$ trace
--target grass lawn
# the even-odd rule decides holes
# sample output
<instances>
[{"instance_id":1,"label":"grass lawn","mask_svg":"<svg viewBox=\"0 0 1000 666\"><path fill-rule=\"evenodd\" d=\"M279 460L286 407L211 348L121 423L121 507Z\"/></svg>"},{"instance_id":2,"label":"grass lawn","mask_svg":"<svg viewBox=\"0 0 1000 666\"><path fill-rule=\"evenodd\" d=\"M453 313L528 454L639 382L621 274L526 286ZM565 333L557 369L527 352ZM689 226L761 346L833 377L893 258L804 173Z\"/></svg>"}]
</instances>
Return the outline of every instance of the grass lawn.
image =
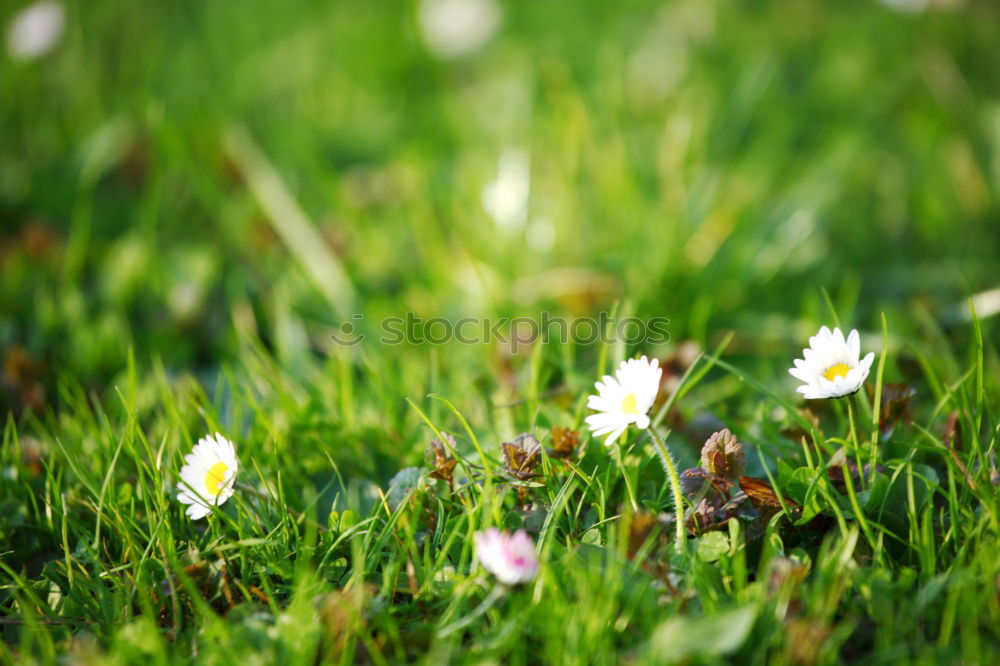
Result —
<instances>
[{"instance_id":1,"label":"grass lawn","mask_svg":"<svg viewBox=\"0 0 1000 666\"><path fill-rule=\"evenodd\" d=\"M15 0L1 6L0 100L0 663L423 664L1000 664L1000 48L1000 5L980 0L620 0L399 0L38 3ZM817 353L816 386L859 388L849 395L805 400L789 370L822 326L860 333L860 358L874 354L867 376L852 358ZM642 356L659 361L660 377L606 399L624 429L611 447L588 426L601 379ZM234 444L235 458L186 459L201 438L217 433ZM515 557L484 537L493 526L531 540Z\"/></svg>"}]
</instances>

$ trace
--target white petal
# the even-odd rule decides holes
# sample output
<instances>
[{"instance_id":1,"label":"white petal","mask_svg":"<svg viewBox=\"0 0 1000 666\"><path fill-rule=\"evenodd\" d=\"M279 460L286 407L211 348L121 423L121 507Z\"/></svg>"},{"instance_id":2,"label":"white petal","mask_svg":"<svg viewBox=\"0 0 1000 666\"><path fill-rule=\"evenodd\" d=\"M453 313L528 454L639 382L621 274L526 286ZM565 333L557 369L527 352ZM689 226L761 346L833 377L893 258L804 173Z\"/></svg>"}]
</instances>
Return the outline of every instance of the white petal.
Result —
<instances>
[{"instance_id":1,"label":"white petal","mask_svg":"<svg viewBox=\"0 0 1000 666\"><path fill-rule=\"evenodd\" d=\"M192 520L198 520L208 515L211 511L209 507L198 504L192 504L186 509L186 513Z\"/></svg>"},{"instance_id":2,"label":"white petal","mask_svg":"<svg viewBox=\"0 0 1000 666\"><path fill-rule=\"evenodd\" d=\"M610 390L612 391L616 391L620 389L618 382L611 375L604 375L601 381L595 382L595 386L599 393L604 393Z\"/></svg>"},{"instance_id":3,"label":"white petal","mask_svg":"<svg viewBox=\"0 0 1000 666\"><path fill-rule=\"evenodd\" d=\"M808 383L814 375L811 373L799 368L789 368L789 374L798 379L804 382Z\"/></svg>"},{"instance_id":4,"label":"white petal","mask_svg":"<svg viewBox=\"0 0 1000 666\"><path fill-rule=\"evenodd\" d=\"M592 429L592 434L596 437L600 437L605 435L618 429L623 429L627 428L627 423L616 422Z\"/></svg>"},{"instance_id":5,"label":"white petal","mask_svg":"<svg viewBox=\"0 0 1000 666\"><path fill-rule=\"evenodd\" d=\"M846 347L846 342L843 334L839 327L835 327L833 331L831 338L835 345L839 347Z\"/></svg>"},{"instance_id":6,"label":"white petal","mask_svg":"<svg viewBox=\"0 0 1000 666\"><path fill-rule=\"evenodd\" d=\"M613 445L618 438L624 433L628 426L622 426L609 435L605 442L605 446L609 447Z\"/></svg>"},{"instance_id":7,"label":"white petal","mask_svg":"<svg viewBox=\"0 0 1000 666\"><path fill-rule=\"evenodd\" d=\"M622 398L613 399L608 396L596 396L590 395L588 399L587 407L591 410L608 412L609 411L616 411L621 407Z\"/></svg>"},{"instance_id":8,"label":"white petal","mask_svg":"<svg viewBox=\"0 0 1000 666\"><path fill-rule=\"evenodd\" d=\"M624 415L616 412L600 412L587 416L584 422L593 427L600 427L610 423L615 423L624 420Z\"/></svg>"},{"instance_id":9,"label":"white petal","mask_svg":"<svg viewBox=\"0 0 1000 666\"><path fill-rule=\"evenodd\" d=\"M853 329L850 333L847 339L847 344L852 358L857 359L860 355L860 338L857 329Z\"/></svg>"}]
</instances>

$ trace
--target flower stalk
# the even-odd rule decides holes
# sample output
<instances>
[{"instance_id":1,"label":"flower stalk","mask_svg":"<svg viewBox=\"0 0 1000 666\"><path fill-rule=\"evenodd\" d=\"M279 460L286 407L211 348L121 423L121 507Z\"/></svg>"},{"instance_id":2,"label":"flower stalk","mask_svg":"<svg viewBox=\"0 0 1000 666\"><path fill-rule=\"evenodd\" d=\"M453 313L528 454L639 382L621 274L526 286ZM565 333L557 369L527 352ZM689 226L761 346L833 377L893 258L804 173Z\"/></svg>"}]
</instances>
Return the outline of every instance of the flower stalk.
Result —
<instances>
[{"instance_id":1,"label":"flower stalk","mask_svg":"<svg viewBox=\"0 0 1000 666\"><path fill-rule=\"evenodd\" d=\"M675 507L676 548L678 553L684 554L686 550L685 512L679 475L668 450L663 440L654 428L649 428L653 441L671 486Z\"/></svg>"},{"instance_id":2,"label":"flower stalk","mask_svg":"<svg viewBox=\"0 0 1000 666\"><path fill-rule=\"evenodd\" d=\"M631 478L625 466L623 454L619 445L615 444L612 449L614 457L622 473L626 487L626 491L633 511L638 511L638 506L636 494L632 484Z\"/></svg>"}]
</instances>

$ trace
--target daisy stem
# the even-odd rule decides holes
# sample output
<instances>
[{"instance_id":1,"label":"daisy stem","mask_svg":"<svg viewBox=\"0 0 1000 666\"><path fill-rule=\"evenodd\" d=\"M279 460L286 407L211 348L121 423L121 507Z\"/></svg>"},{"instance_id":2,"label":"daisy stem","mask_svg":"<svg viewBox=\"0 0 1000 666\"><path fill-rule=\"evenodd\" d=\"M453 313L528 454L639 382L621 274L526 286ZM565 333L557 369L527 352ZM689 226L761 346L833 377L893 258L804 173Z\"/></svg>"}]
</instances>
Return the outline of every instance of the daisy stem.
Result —
<instances>
[{"instance_id":1,"label":"daisy stem","mask_svg":"<svg viewBox=\"0 0 1000 666\"><path fill-rule=\"evenodd\" d=\"M676 548L679 554L685 554L686 546L685 513L679 477L676 468L663 440L656 431L655 427L651 427L649 430L672 488L676 518Z\"/></svg>"},{"instance_id":2,"label":"daisy stem","mask_svg":"<svg viewBox=\"0 0 1000 666\"><path fill-rule=\"evenodd\" d=\"M855 423L853 404L854 397L850 396L846 399L847 404L850 433L850 438L857 467L857 471L862 489L864 489L866 482L862 461L862 455L860 449L860 444Z\"/></svg>"},{"instance_id":3,"label":"daisy stem","mask_svg":"<svg viewBox=\"0 0 1000 666\"><path fill-rule=\"evenodd\" d=\"M638 511L638 506L636 496L629 473L625 466L621 448L619 443L615 443L613 447L613 454L622 472L626 487L627 492L633 511Z\"/></svg>"},{"instance_id":4,"label":"daisy stem","mask_svg":"<svg viewBox=\"0 0 1000 666\"><path fill-rule=\"evenodd\" d=\"M884 310L881 314L882 344L876 375L872 409L873 414L872 423L870 474L870 484L874 485L878 458L881 414L884 368L888 350L888 326ZM983 395L981 390L978 395Z\"/></svg>"}]
</instances>

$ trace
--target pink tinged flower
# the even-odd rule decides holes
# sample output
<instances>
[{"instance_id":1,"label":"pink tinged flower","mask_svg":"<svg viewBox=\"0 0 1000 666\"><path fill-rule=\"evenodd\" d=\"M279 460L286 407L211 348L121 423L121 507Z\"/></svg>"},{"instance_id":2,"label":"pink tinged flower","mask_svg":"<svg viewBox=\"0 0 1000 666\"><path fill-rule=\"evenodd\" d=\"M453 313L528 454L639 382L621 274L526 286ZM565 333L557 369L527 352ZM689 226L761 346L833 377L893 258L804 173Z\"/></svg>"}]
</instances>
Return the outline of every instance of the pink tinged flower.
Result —
<instances>
[{"instance_id":1,"label":"pink tinged flower","mask_svg":"<svg viewBox=\"0 0 1000 666\"><path fill-rule=\"evenodd\" d=\"M492 527L483 532L477 532L474 536L477 557L485 569L494 574L501 583L512 585L531 581L537 574L539 563L532 540L523 529L511 534Z\"/></svg>"}]
</instances>

